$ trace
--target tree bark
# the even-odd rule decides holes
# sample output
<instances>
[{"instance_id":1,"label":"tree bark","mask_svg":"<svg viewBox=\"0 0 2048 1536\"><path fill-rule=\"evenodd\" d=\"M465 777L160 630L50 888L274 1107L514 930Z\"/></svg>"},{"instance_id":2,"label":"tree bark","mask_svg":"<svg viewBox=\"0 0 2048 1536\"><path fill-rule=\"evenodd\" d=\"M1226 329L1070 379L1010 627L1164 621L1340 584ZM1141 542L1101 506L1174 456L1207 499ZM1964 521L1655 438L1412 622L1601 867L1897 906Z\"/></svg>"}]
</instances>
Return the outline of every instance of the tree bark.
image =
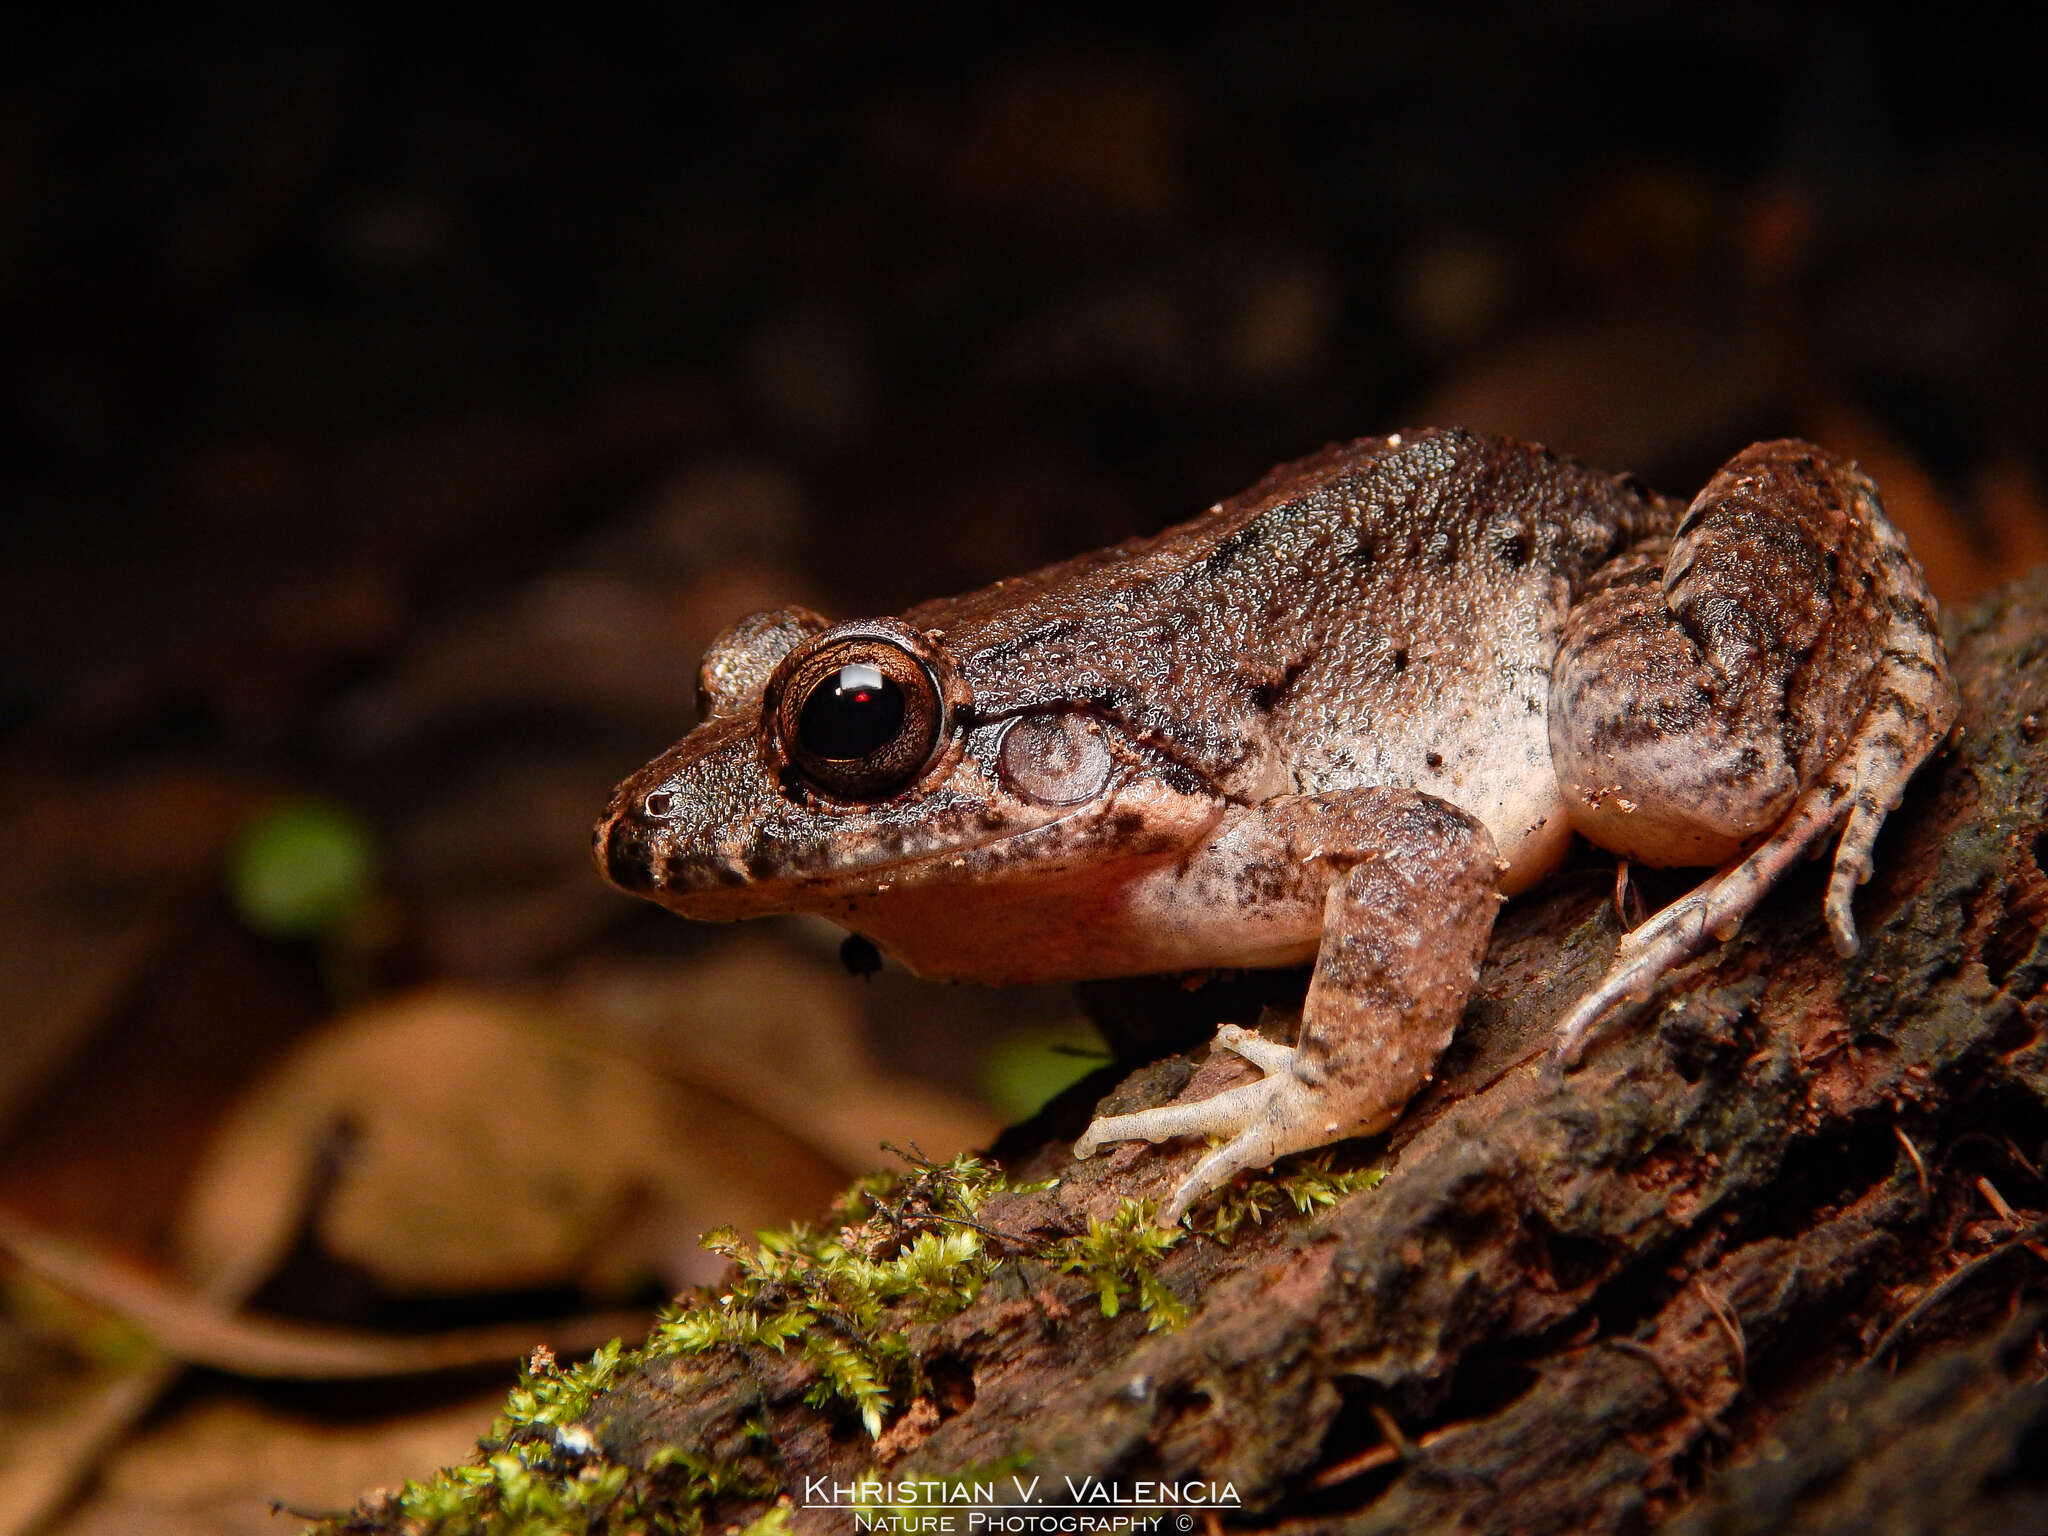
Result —
<instances>
[{"instance_id":1,"label":"tree bark","mask_svg":"<svg viewBox=\"0 0 2048 1536\"><path fill-rule=\"evenodd\" d=\"M1246 1506L1232 1523L1289 1532L1510 1531L2048 1530L2048 1399L2038 1297L2048 1292L2041 1166L2048 1116L2048 572L2038 572L1958 617L1950 637L1963 703L1960 730L1892 816L1857 908L1863 951L1839 960L1820 921L1821 865L1790 878L1730 943L1693 964L1638 1019L1609 1027L1578 1073L1554 1085L1539 1072L1554 1020L1607 963L1617 940L1612 861L1589 855L1561 879L1506 909L1465 1022L1433 1085L1381 1143L1350 1149L1391 1169L1384 1183L1322 1211L1245 1228L1230 1245L1184 1239L1155 1270L1190 1311L1183 1327L1155 1332L1134 1308L1106 1320L1084 1281L1021 1256L1033 1238L1074 1232L1126 1195L1163 1195L1199 1150L1131 1148L1076 1166L1067 1147L1105 1089L1118 1110L1161 1102L1197 1077L1222 1085L1244 1070L1224 1054L1172 1057L1069 1095L998 1148L1014 1179L1061 1175L1056 1190L993 1198L981 1219L1022 1244L965 1312L912 1332L928 1391L873 1442L846 1415L805 1406L816 1375L796 1354L741 1347L638 1366L584 1417L604 1456L643 1468L665 1446L726 1459L798 1489L806 1476L910 1478L1020 1464L1036 1476L1227 1480ZM742 1497L715 1506L712 1529L761 1511ZM844 1529L847 1517L797 1511L798 1529Z\"/></svg>"}]
</instances>

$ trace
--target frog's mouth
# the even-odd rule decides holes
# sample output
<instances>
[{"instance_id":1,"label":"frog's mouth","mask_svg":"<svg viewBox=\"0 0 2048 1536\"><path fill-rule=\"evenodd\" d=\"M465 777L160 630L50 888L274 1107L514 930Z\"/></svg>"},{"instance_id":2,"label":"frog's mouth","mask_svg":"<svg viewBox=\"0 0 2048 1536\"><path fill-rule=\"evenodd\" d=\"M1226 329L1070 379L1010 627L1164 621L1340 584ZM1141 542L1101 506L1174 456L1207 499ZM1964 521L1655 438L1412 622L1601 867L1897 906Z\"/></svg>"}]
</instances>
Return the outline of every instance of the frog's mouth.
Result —
<instances>
[{"instance_id":1,"label":"frog's mouth","mask_svg":"<svg viewBox=\"0 0 2048 1536\"><path fill-rule=\"evenodd\" d=\"M851 913L891 902L892 895L949 887L962 889L1064 879L1101 864L1175 856L1207 833L1224 811L1222 799L1189 795L1139 777L1123 782L1113 794L1076 806L998 809L972 794L927 798L917 806L818 825L690 828L661 827L621 806L599 823L594 836L595 861L612 885L692 919L720 922L793 911L845 920Z\"/></svg>"},{"instance_id":2,"label":"frog's mouth","mask_svg":"<svg viewBox=\"0 0 2048 1536\"><path fill-rule=\"evenodd\" d=\"M621 816L599 828L596 853L606 877L622 890L648 898L686 918L721 921L792 911L828 914L887 895L893 889L976 882L1063 859L1061 845L1084 842L1085 826L1108 813L1102 804L1069 808L1030 825L975 825L985 812L932 819L930 809L915 825L891 826L885 817L785 838L761 834L720 847L717 834L684 842Z\"/></svg>"}]
</instances>

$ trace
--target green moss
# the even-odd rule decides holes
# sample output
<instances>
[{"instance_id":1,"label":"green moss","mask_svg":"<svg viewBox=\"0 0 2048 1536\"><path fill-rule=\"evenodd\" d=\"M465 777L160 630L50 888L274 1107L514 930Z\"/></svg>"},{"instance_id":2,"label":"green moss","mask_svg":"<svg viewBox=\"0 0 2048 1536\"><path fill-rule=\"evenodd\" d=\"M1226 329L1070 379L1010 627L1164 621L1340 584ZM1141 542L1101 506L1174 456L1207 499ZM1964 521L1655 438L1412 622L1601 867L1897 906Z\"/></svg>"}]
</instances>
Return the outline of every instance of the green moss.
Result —
<instances>
[{"instance_id":1,"label":"green moss","mask_svg":"<svg viewBox=\"0 0 2048 1536\"><path fill-rule=\"evenodd\" d=\"M315 1528L335 1536L395 1529L422 1536L699 1536L703 1512L715 1499L772 1499L780 1490L739 1466L680 1447L664 1448L638 1469L608 1459L585 1427L606 1393L650 1360L698 1355L723 1348L798 1351L817 1374L807 1402L857 1416L870 1436L879 1436L893 1410L929 1390L910 1331L967 1308L1003 1263L1042 1264L1085 1280L1108 1318L1135 1304L1155 1329L1179 1327L1188 1317L1187 1305L1156 1275L1158 1263L1189 1231L1158 1228L1153 1202L1123 1201L1108 1221L1091 1219L1088 1232L1030 1248L982 1223L978 1212L988 1198L1007 1189L1000 1172L967 1155L942 1165L913 1158L908 1172L871 1174L847 1193L824 1226L761 1232L751 1245L728 1228L706 1235L705 1246L733 1263L733 1280L722 1293L705 1289L663 1312L645 1345L635 1352L613 1342L579 1365L563 1368L543 1349L530 1360L473 1462L407 1486L361 1514ZM1378 1171L1334 1172L1325 1153L1287 1161L1273 1175L1233 1186L1195 1223L1196 1234L1218 1242L1288 1209L1306 1212L1381 1181ZM789 1509L777 1504L746 1528L745 1536L785 1536Z\"/></svg>"},{"instance_id":2,"label":"green moss","mask_svg":"<svg viewBox=\"0 0 2048 1536\"><path fill-rule=\"evenodd\" d=\"M777 1491L716 1460L674 1447L658 1452L643 1471L606 1458L577 1422L636 1359L615 1340L579 1366L562 1369L545 1349L532 1356L473 1464L443 1470L430 1480L409 1483L359 1518L348 1518L315 1528L341 1536L358 1529L398 1529L417 1536L699 1536L702 1506L719 1496L770 1497Z\"/></svg>"},{"instance_id":3,"label":"green moss","mask_svg":"<svg viewBox=\"0 0 2048 1536\"><path fill-rule=\"evenodd\" d=\"M1240 1180L1221 1191L1215 1201L1194 1213L1189 1225L1197 1233L1227 1246L1245 1225L1259 1225L1291 1208L1297 1215L1332 1206L1347 1195L1376 1188L1387 1177L1384 1169L1332 1170L1333 1151L1328 1149L1283 1159L1268 1175Z\"/></svg>"},{"instance_id":4,"label":"green moss","mask_svg":"<svg viewBox=\"0 0 2048 1536\"><path fill-rule=\"evenodd\" d=\"M502 1440L527 1427L563 1428L587 1412L594 1398L616 1380L624 1354L622 1341L614 1339L581 1364L565 1369L558 1368L550 1351L541 1348L530 1358L491 1431L491 1438Z\"/></svg>"},{"instance_id":5,"label":"green moss","mask_svg":"<svg viewBox=\"0 0 2048 1536\"><path fill-rule=\"evenodd\" d=\"M989 1250L974 1215L985 1198L1004 1189L1000 1173L965 1155L944 1165L921 1163L907 1176L870 1175L839 1204L830 1232L802 1226L760 1234L749 1248L728 1228L707 1235L704 1245L732 1261L737 1272L730 1289L717 1296L704 1293L663 1313L645 1349L650 1357L691 1355L723 1345L767 1347L781 1353L794 1345L817 1371L819 1380L806 1400L819 1407L843 1406L856 1413L871 1436L879 1436L892 1406L922 1389L920 1368L904 1332L908 1326L942 1320L970 1304L1000 1259Z\"/></svg>"},{"instance_id":6,"label":"green moss","mask_svg":"<svg viewBox=\"0 0 2048 1536\"><path fill-rule=\"evenodd\" d=\"M1188 1314L1184 1303L1153 1273L1158 1260L1187 1234L1181 1229L1158 1226L1155 1202L1125 1200L1108 1223L1091 1217L1086 1235L1061 1240L1056 1247L1056 1262L1063 1271L1081 1275L1097 1292L1103 1317L1112 1318L1120 1314L1127 1289L1132 1293L1140 1310L1151 1315L1149 1331L1182 1326Z\"/></svg>"},{"instance_id":7,"label":"green moss","mask_svg":"<svg viewBox=\"0 0 2048 1536\"><path fill-rule=\"evenodd\" d=\"M496 1450L477 1463L448 1470L426 1483L408 1483L383 1515L396 1515L408 1536L602 1536L630 1532L653 1536L697 1536L703 1525L691 1497L676 1497L656 1479L619 1464L593 1459L571 1469L548 1447L532 1442Z\"/></svg>"}]
</instances>

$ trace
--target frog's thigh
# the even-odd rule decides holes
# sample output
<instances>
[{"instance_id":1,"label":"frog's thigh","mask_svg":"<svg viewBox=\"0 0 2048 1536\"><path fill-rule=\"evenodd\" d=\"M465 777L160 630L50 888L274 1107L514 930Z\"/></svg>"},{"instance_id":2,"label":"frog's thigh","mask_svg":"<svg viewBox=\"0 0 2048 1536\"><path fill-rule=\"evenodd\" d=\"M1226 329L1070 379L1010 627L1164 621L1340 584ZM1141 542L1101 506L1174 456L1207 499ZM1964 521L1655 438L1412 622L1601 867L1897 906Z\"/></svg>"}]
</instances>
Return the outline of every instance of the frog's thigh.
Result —
<instances>
[{"instance_id":1,"label":"frog's thigh","mask_svg":"<svg viewBox=\"0 0 2048 1536\"><path fill-rule=\"evenodd\" d=\"M1723 863L1778 823L1798 790L1797 775L1783 748L1784 689L1741 669L1732 677L1721 671L1670 609L1662 585L1667 548L1660 543L1612 561L1572 611L1553 667L1548 728L1553 763L1574 828L1602 847L1659 867Z\"/></svg>"},{"instance_id":2,"label":"frog's thigh","mask_svg":"<svg viewBox=\"0 0 2048 1536\"><path fill-rule=\"evenodd\" d=\"M1425 1081L1455 1027L1476 977L1498 904L1496 847L1482 823L1447 802L1407 789L1367 788L1310 797L1281 797L1255 808L1189 868L1189 879L1203 880L1202 859L1216 859L1236 871L1255 861L1274 887L1269 896L1285 906L1308 900L1321 906L1321 941L1304 1009L1299 1045L1290 1049L1227 1025L1217 1039L1265 1071L1263 1079L1196 1101L1096 1120L1075 1146L1081 1157L1113 1141L1208 1134L1228 1138L1195 1167L1161 1215L1171 1223L1196 1199L1243 1169L1266 1166L1279 1156L1385 1127Z\"/></svg>"},{"instance_id":3,"label":"frog's thigh","mask_svg":"<svg viewBox=\"0 0 2048 1536\"><path fill-rule=\"evenodd\" d=\"M1599 845L1655 865L1730 864L1722 873L1628 938L1618 964L1561 1026L1560 1058L1569 1060L1602 1012L1651 990L1663 975L1734 928L1795 860L1844 826L1826 910L1840 949L1854 949L1849 893L1866 876L1876 831L1915 768L1945 732L1954 709L1931 598L1867 478L1802 442L1761 443L1735 458L1692 503L1669 547L1648 544L1610 564L1571 612L1553 670L1549 724L1552 755L1575 827Z\"/></svg>"}]
</instances>

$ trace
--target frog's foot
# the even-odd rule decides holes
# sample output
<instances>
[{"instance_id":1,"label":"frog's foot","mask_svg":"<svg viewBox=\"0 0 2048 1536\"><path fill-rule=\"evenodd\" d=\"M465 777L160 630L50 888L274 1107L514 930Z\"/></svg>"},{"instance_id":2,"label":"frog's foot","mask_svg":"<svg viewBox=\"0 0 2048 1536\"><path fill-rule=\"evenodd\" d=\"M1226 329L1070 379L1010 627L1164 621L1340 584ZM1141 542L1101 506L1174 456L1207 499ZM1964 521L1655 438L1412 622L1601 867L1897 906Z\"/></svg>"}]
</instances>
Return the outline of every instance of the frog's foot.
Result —
<instances>
[{"instance_id":1,"label":"frog's foot","mask_svg":"<svg viewBox=\"0 0 2048 1536\"><path fill-rule=\"evenodd\" d=\"M1267 1074L1260 1079L1201 1099L1095 1119L1075 1144L1075 1157L1085 1159L1110 1143L1139 1140L1154 1143L1181 1136L1218 1136L1226 1139L1201 1159L1177 1188L1158 1218L1163 1226L1173 1226L1197 1200L1244 1170L1264 1167L1290 1152L1324 1145L1346 1130L1343 1120L1331 1114L1326 1085L1306 1080L1299 1051L1228 1023L1219 1028L1215 1043L1240 1055Z\"/></svg>"},{"instance_id":2,"label":"frog's foot","mask_svg":"<svg viewBox=\"0 0 2048 1536\"><path fill-rule=\"evenodd\" d=\"M1871 848L1888 812L1898 805L1912 772L1939 739L1926 718L1907 719L1903 701L1882 694L1843 756L1796 800L1783 821L1754 851L1623 936L1609 971L1562 1019L1547 1070L1553 1077L1576 1066L1597 1027L1620 1009L1646 1000L1673 970L1718 943L1732 939L1747 916L1793 865L1822 851L1828 838L1840 829L1823 912L1836 950L1846 959L1860 947L1850 906L1854 890L1871 876ZM1944 733L1953 707L1932 717ZM1918 738L1903 734L1917 724Z\"/></svg>"},{"instance_id":3,"label":"frog's foot","mask_svg":"<svg viewBox=\"0 0 2048 1536\"><path fill-rule=\"evenodd\" d=\"M1841 819L1839 791L1824 783L1803 796L1780 829L1751 855L1693 890L1623 937L1608 972L1563 1016L1546 1070L1553 1077L1576 1066L1597 1027L1620 1009L1646 1001L1672 971L1717 943L1732 939L1746 916L1791 865L1831 832Z\"/></svg>"}]
</instances>

